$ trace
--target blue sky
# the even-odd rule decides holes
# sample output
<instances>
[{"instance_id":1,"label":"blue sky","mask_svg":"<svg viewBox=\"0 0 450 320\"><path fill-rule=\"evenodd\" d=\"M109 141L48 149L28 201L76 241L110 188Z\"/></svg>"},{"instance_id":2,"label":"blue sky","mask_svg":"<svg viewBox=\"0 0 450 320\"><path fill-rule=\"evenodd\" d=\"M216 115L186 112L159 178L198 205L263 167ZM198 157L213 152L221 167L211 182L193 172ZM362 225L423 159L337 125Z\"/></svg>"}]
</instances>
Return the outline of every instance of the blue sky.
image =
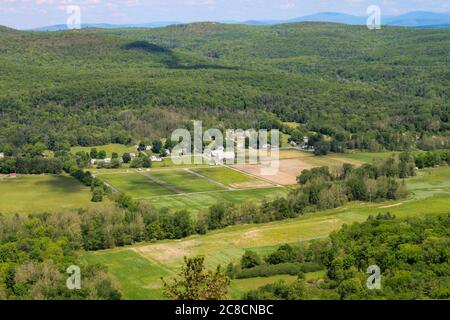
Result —
<instances>
[{"instance_id":1,"label":"blue sky","mask_svg":"<svg viewBox=\"0 0 450 320\"><path fill-rule=\"evenodd\" d=\"M203 21L234 20L265 19L285 19L298 17L319 12L342 12L357 15L364 15L368 6L373 4L381 6L382 15L394 15L414 11L450 12L450 0L0 0L0 24L20 29L24 29L56 24L65 24L68 18L67 5L78 5L81 10L81 23L111 23L115 24L136 23L144 23L158 21L178 21L182 22Z\"/></svg>"}]
</instances>

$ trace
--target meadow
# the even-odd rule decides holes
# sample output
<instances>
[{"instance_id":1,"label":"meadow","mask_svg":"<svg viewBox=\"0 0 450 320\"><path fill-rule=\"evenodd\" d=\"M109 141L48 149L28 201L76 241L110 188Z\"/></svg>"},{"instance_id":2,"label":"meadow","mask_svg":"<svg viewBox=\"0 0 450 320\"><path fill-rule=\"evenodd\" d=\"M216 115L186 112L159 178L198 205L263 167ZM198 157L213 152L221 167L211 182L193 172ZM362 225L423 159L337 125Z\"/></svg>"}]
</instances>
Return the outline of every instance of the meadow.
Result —
<instances>
[{"instance_id":1,"label":"meadow","mask_svg":"<svg viewBox=\"0 0 450 320\"><path fill-rule=\"evenodd\" d=\"M134 299L162 299L162 283L158 276L166 277L177 273L185 256L205 255L206 259L206 265L210 268L215 268L218 264L225 266L230 262L237 263L246 249L251 249L260 253L267 253L276 246L285 243L296 243L325 237L345 224L365 221L369 215L375 215L389 212L399 217L418 215L448 213L450 200L450 168L445 167L421 170L416 177L406 180L408 187L411 191L411 195L406 199L399 201L391 201L379 203L371 203L353 202L338 208L321 212L309 213L294 219L255 225L239 225L211 232L205 235L196 235L180 240L169 240L103 251L85 253L85 258L91 262L101 262L109 266L109 270L117 280L124 293L125 298ZM251 289L258 283L265 284L269 279L259 279L233 280L230 289L230 297L237 298L246 290ZM139 267L133 268L134 272L128 272L128 266L134 265L134 260ZM122 261L123 254L127 258Z\"/></svg>"},{"instance_id":2,"label":"meadow","mask_svg":"<svg viewBox=\"0 0 450 320\"><path fill-rule=\"evenodd\" d=\"M227 201L235 203L248 202L260 202L264 200L270 200L287 195L288 190L285 188L271 187L269 188L260 188L244 190L227 190L215 192L199 193L196 194L167 196L155 197L145 201L150 203L157 208L168 208L174 210L180 210L185 209L193 213L197 213L203 210L207 210L211 206L221 201Z\"/></svg>"},{"instance_id":3,"label":"meadow","mask_svg":"<svg viewBox=\"0 0 450 320\"><path fill-rule=\"evenodd\" d=\"M164 184L170 185L171 186L180 193L186 193L205 192L221 190L226 189L218 183L213 182L196 175L186 169L182 169L180 170L164 170L152 172L148 175Z\"/></svg>"},{"instance_id":4,"label":"meadow","mask_svg":"<svg viewBox=\"0 0 450 320\"><path fill-rule=\"evenodd\" d=\"M20 213L43 212L59 212L81 208L86 208L94 205L91 201L91 195L90 188L84 186L79 182L70 176L58 175L19 175L15 178L4 178L0 180L0 213Z\"/></svg>"},{"instance_id":5,"label":"meadow","mask_svg":"<svg viewBox=\"0 0 450 320\"><path fill-rule=\"evenodd\" d=\"M105 174L100 176L102 180L106 182L116 190L123 192L125 192L129 195L134 198L140 198L144 197L166 195L175 193L173 191L153 181L147 177L142 174L135 172L130 173L121 173Z\"/></svg>"},{"instance_id":6,"label":"meadow","mask_svg":"<svg viewBox=\"0 0 450 320\"><path fill-rule=\"evenodd\" d=\"M76 154L77 152L81 152L90 153L91 149L96 147L97 151L105 151L108 157L110 158L114 152L121 156L125 153L137 153L135 146L128 146L121 144L108 144L106 145L102 145L90 147L80 147L82 146L72 147L71 150L70 150L72 154Z\"/></svg>"}]
</instances>

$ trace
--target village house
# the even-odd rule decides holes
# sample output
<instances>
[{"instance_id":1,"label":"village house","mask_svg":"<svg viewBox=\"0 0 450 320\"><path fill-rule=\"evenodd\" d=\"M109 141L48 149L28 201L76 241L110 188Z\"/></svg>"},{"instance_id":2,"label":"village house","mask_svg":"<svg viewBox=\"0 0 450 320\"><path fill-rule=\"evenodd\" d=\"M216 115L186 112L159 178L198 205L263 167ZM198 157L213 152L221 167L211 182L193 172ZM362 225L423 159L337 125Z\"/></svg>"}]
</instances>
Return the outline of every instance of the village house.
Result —
<instances>
[{"instance_id":1,"label":"village house","mask_svg":"<svg viewBox=\"0 0 450 320\"><path fill-rule=\"evenodd\" d=\"M233 151L225 151L223 147L224 146L220 146L215 149L216 150L212 150L208 153L205 153L205 158L212 160L215 164L220 163L224 161L232 161L235 159L235 155Z\"/></svg>"},{"instance_id":2,"label":"village house","mask_svg":"<svg viewBox=\"0 0 450 320\"><path fill-rule=\"evenodd\" d=\"M162 162L163 160L164 159L155 156L151 156L151 161L154 162Z\"/></svg>"}]
</instances>

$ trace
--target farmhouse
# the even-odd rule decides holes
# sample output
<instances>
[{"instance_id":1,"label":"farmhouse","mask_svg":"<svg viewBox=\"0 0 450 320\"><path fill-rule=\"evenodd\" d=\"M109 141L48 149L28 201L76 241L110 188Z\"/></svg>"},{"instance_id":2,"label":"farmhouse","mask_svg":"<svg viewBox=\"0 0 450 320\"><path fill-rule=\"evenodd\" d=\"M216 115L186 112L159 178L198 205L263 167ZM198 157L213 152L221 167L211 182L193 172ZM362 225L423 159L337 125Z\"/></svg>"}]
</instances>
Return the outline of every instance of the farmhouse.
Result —
<instances>
[{"instance_id":1,"label":"farmhouse","mask_svg":"<svg viewBox=\"0 0 450 320\"><path fill-rule=\"evenodd\" d=\"M0 159L3 159L5 157L3 152L0 152Z\"/></svg>"},{"instance_id":2,"label":"farmhouse","mask_svg":"<svg viewBox=\"0 0 450 320\"><path fill-rule=\"evenodd\" d=\"M234 152L224 151L224 150L223 146L220 146L215 149L205 153L204 156L206 158L213 161L215 164L220 163L224 161L232 161L236 158Z\"/></svg>"},{"instance_id":3,"label":"farmhouse","mask_svg":"<svg viewBox=\"0 0 450 320\"><path fill-rule=\"evenodd\" d=\"M162 162L163 160L162 158L154 156L151 156L151 161L154 162Z\"/></svg>"}]
</instances>

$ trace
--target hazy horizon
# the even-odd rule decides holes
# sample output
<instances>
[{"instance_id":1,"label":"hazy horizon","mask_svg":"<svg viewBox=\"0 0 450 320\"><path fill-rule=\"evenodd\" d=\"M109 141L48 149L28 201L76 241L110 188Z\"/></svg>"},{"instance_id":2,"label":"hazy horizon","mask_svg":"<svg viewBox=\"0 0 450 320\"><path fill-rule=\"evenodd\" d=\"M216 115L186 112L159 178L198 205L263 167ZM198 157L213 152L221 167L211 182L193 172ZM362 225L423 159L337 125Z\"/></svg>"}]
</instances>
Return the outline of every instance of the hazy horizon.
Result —
<instances>
[{"instance_id":1,"label":"hazy horizon","mask_svg":"<svg viewBox=\"0 0 450 320\"><path fill-rule=\"evenodd\" d=\"M66 24L68 18L67 7L75 5L79 6L81 10L81 24L140 24L156 22L174 21L186 23L200 21L236 21L259 20L285 20L323 12L336 12L359 16L365 16L368 5L379 5L384 16L393 16L415 11L427 11L441 13L450 12L450 0L344 0L337 1L325 0L308 1L300 0L164 0L55 0L0 0L0 24L17 29L32 29L51 25Z\"/></svg>"}]
</instances>

